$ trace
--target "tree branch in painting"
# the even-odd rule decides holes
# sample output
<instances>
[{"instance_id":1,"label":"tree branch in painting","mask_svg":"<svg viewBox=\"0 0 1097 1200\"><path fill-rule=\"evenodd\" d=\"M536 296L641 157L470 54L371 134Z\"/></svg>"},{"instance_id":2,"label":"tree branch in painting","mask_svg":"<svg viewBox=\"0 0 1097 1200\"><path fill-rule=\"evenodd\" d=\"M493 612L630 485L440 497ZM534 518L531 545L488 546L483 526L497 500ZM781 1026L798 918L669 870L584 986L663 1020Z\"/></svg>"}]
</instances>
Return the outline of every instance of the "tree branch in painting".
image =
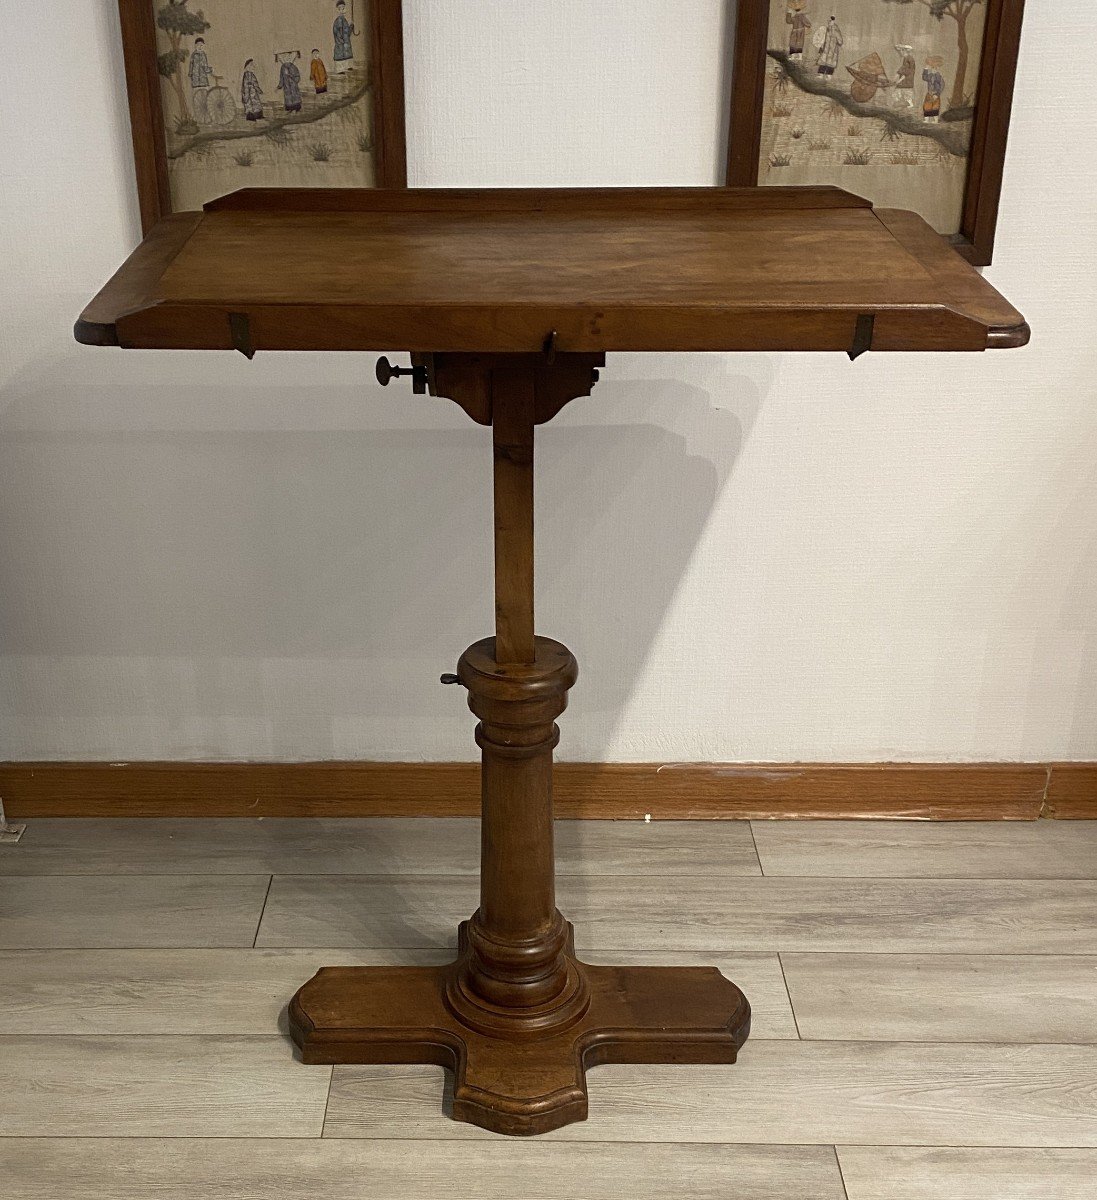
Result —
<instances>
[{"instance_id":1,"label":"tree branch in painting","mask_svg":"<svg viewBox=\"0 0 1097 1200\"><path fill-rule=\"evenodd\" d=\"M964 120L943 124L929 124L919 115L859 102L853 99L848 90L838 86L831 77L820 75L798 62L792 61L786 51L771 50L767 53L785 70L792 81L805 92L836 101L854 116L879 120L899 133L928 138L936 141L948 152L958 157L964 157L968 151L970 136L970 122Z\"/></svg>"}]
</instances>

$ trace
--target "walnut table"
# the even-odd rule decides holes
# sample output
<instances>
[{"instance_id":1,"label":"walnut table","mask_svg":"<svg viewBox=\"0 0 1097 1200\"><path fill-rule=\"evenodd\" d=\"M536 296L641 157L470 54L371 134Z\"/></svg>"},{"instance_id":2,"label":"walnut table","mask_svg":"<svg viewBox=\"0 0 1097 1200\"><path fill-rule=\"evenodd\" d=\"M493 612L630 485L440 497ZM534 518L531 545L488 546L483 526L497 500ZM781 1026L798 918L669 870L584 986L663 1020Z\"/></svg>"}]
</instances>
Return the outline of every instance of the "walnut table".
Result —
<instances>
[{"instance_id":1,"label":"walnut table","mask_svg":"<svg viewBox=\"0 0 1097 1200\"><path fill-rule=\"evenodd\" d=\"M882 209L833 188L506 191L249 190L159 223L88 308L75 328L78 341L96 346L219 350L411 350L411 368L377 364L380 381L406 373L416 392L450 398L493 433L496 633L466 650L451 681L466 687L482 755L481 906L458 930L457 958L447 967L327 967L304 985L290 1003L291 1028L306 1063L436 1063L455 1072L453 1116L504 1134L536 1134L587 1116L586 1067L605 1062L732 1063L749 1032L750 1008L741 991L712 968L593 967L576 960L570 927L554 904L552 754L577 663L563 644L535 635L533 604L533 429L594 388L606 351L971 351L1022 346L1029 334L1022 317L916 215Z\"/></svg>"}]
</instances>

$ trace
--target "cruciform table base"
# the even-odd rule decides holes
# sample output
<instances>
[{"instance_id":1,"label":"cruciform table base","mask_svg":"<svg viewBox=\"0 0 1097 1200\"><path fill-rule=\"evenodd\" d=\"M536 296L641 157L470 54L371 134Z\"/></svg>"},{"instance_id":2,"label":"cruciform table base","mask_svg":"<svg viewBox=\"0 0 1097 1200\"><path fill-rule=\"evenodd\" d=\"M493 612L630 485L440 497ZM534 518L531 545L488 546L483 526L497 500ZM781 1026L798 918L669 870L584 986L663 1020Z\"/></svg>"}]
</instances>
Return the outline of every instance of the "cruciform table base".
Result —
<instances>
[{"instance_id":1,"label":"cruciform table base","mask_svg":"<svg viewBox=\"0 0 1097 1200\"><path fill-rule=\"evenodd\" d=\"M586 1118L588 1101L585 1075L588 1067L608 1063L733 1063L750 1030L750 1008L741 991L713 968L591 966L576 961L569 942L567 960L581 978L587 1002L567 1027L515 1039L489 1035L468 1027L447 1000L467 950L467 922L460 928L460 952L456 963L440 967L325 967L296 994L290 1008L291 1031L306 1063L367 1064L424 1063L442 1066L454 1072L453 1117L505 1135L536 1135Z\"/></svg>"}]
</instances>

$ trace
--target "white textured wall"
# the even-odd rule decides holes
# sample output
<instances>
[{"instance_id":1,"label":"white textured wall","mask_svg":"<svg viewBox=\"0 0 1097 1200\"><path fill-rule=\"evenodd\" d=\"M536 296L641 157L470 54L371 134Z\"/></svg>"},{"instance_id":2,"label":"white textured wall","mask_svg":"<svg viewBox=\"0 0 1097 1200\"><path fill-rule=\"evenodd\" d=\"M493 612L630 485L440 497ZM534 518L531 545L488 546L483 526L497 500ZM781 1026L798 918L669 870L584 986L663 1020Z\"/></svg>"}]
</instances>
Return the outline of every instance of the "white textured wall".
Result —
<instances>
[{"instance_id":1,"label":"white textured wall","mask_svg":"<svg viewBox=\"0 0 1097 1200\"><path fill-rule=\"evenodd\" d=\"M1029 350L981 356L719 356L616 356L592 400L574 403L540 438L539 629L572 645L584 669L565 722L564 755L584 759L1097 759L1097 273L1097 112L1084 83L1053 64L1097 35L1095 8L1030 0L993 280L1028 316L1036 334ZM472 722L460 696L434 682L467 643L491 631L488 437L453 405L371 386L371 357L173 355L82 349L70 339L73 317L139 238L113 0L67 0L51 28L48 90L13 82L0 105L0 390L0 758L471 758ZM715 183L722 154L729 19L724 0L556 0L406 0L412 183L426 185ZM0 0L8 61L42 63L41 12L17 0Z\"/></svg>"}]
</instances>

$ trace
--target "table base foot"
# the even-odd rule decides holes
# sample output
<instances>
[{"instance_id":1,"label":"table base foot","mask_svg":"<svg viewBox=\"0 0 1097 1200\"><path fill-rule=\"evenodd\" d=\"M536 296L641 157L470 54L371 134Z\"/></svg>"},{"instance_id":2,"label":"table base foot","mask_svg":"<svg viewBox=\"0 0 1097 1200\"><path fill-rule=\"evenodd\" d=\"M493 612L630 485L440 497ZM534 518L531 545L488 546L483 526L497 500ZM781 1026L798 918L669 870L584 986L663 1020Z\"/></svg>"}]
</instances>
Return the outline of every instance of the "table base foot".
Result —
<instances>
[{"instance_id":1,"label":"table base foot","mask_svg":"<svg viewBox=\"0 0 1097 1200\"><path fill-rule=\"evenodd\" d=\"M750 1030L750 1007L742 992L713 968L591 966L572 960L589 987L590 1005L581 1019L564 1030L538 1037L508 1038L487 1036L464 1025L446 1004L446 989L456 965L433 967L325 967L297 993L290 1005L290 1029L306 1063L343 1064L425 1063L440 1065L454 1072L453 1117L505 1135L535 1135L587 1118L586 1069L603 1063L733 1063Z\"/></svg>"}]
</instances>

